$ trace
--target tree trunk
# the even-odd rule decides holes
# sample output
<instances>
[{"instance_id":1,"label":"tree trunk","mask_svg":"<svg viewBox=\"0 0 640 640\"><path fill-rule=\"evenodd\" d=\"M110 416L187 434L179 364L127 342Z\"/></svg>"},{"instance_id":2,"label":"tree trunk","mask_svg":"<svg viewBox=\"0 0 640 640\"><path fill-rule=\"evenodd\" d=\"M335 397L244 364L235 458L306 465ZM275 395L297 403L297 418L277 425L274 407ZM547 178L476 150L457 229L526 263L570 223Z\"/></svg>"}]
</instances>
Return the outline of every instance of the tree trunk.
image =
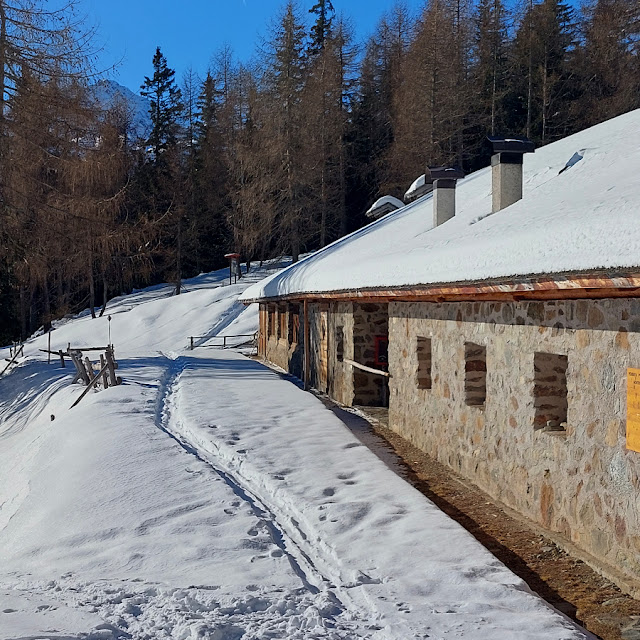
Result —
<instances>
[{"instance_id":1,"label":"tree trunk","mask_svg":"<svg viewBox=\"0 0 640 640\"><path fill-rule=\"evenodd\" d=\"M95 311L95 288L93 268L93 254L91 249L89 255L88 267L89 287L89 302L91 317L95 319L96 318Z\"/></svg>"},{"instance_id":2,"label":"tree trunk","mask_svg":"<svg viewBox=\"0 0 640 640\"><path fill-rule=\"evenodd\" d=\"M533 27L532 23L533 17L532 13L533 9L533 0L530 0L529 7L529 45L528 68L528 81L527 104L526 133L527 138L531 138L531 119L532 103L533 81Z\"/></svg>"},{"instance_id":3,"label":"tree trunk","mask_svg":"<svg viewBox=\"0 0 640 640\"><path fill-rule=\"evenodd\" d=\"M181 213L178 220L177 242L176 265L176 272L175 295L181 295L181 285L182 269L181 265L182 253L182 218Z\"/></svg>"},{"instance_id":4,"label":"tree trunk","mask_svg":"<svg viewBox=\"0 0 640 640\"><path fill-rule=\"evenodd\" d=\"M43 299L43 321L45 324L51 321L51 308L49 287L46 276L42 281Z\"/></svg>"},{"instance_id":5,"label":"tree trunk","mask_svg":"<svg viewBox=\"0 0 640 640\"><path fill-rule=\"evenodd\" d=\"M21 328L21 340L25 340L27 336L27 319L26 296L25 288L22 284L19 288L20 316Z\"/></svg>"},{"instance_id":6,"label":"tree trunk","mask_svg":"<svg viewBox=\"0 0 640 640\"><path fill-rule=\"evenodd\" d=\"M108 284L106 274L106 270L103 269L102 274L103 296L103 303L98 317L102 317L106 309L107 304L108 300Z\"/></svg>"}]
</instances>

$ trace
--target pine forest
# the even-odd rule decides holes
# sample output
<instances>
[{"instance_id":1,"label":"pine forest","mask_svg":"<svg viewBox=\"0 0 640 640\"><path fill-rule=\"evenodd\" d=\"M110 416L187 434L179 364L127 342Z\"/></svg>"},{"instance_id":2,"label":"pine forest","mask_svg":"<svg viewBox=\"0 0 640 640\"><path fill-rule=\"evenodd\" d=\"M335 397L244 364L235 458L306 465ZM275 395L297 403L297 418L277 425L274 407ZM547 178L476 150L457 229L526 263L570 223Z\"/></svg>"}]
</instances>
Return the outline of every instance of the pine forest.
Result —
<instances>
[{"instance_id":1,"label":"pine forest","mask_svg":"<svg viewBox=\"0 0 640 640\"><path fill-rule=\"evenodd\" d=\"M190 70L178 77L160 48L149 52L149 67L141 70L139 93L148 100L151 131L147 140L133 135L131 106L122 100L104 109L90 89L105 72L95 68L94 34L77 19L73 0L54 10L43 0L0 0L0 341L25 338L54 319L89 308L94 316L102 314L109 298L155 282L175 282L178 295L182 279L226 265L225 254L238 251L246 265L287 254L295 260L368 223L364 213L376 198L389 194L400 198L427 166L455 165L467 172L489 165L488 134L526 136L540 146L640 106L640 0L593 0L580 6L557 0L428 0L417 14L400 1L392 4L366 42L356 42L347 4L339 0L282 4L251 62L239 62L227 46L214 52L205 78Z\"/></svg>"}]
</instances>

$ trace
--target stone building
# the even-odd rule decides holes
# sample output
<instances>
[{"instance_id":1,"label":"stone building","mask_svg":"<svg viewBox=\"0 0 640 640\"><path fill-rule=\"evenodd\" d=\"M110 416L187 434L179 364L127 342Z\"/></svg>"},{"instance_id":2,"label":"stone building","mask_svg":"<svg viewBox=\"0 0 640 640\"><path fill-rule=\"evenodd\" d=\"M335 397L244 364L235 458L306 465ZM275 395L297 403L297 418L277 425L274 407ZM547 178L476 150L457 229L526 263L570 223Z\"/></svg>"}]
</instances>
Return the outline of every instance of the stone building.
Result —
<instances>
[{"instance_id":1,"label":"stone building","mask_svg":"<svg viewBox=\"0 0 640 640\"><path fill-rule=\"evenodd\" d=\"M435 458L465 476L495 498L580 549L592 563L630 592L640 594L640 437L636 429L640 403L634 403L632 383L640 357L640 112L632 112L524 156L524 168L509 151L495 153L492 166L458 181L435 179L432 192L245 291L244 300L260 302L260 355L343 404L388 407L389 427Z\"/></svg>"}]
</instances>

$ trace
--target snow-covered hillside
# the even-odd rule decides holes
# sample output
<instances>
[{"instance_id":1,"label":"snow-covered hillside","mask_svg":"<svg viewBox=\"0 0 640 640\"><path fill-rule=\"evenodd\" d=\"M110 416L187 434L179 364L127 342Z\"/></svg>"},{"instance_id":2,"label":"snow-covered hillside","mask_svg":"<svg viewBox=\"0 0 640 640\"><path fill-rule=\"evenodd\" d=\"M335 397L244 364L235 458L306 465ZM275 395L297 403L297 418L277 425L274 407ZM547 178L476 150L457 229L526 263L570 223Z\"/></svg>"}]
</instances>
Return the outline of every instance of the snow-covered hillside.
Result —
<instances>
[{"instance_id":1,"label":"snow-covered hillside","mask_svg":"<svg viewBox=\"0 0 640 640\"><path fill-rule=\"evenodd\" d=\"M238 296L260 273L226 286L227 270L186 281L186 294L172 297L170 286L159 286L111 301L108 310L123 385L88 395L75 409L68 409L83 389L70 383L71 372L45 360L46 335L27 342L23 363L0 381L0 639L208 638L213 640L378 638L574 639L591 637L541 600L458 525L383 464L319 400L264 366L234 351L211 348L203 337L194 351L187 350L188 337L249 333L257 328L256 308L240 306ZM107 343L108 317L94 320L86 314L57 326L51 337L53 349Z\"/></svg>"},{"instance_id":2,"label":"snow-covered hillside","mask_svg":"<svg viewBox=\"0 0 640 640\"><path fill-rule=\"evenodd\" d=\"M136 94L126 87L112 80L105 79L98 82L91 88L97 102L105 109L111 108L119 101L123 102L129 107L131 117L130 134L133 139L147 139L152 127L149 112L149 101L144 97Z\"/></svg>"}]
</instances>

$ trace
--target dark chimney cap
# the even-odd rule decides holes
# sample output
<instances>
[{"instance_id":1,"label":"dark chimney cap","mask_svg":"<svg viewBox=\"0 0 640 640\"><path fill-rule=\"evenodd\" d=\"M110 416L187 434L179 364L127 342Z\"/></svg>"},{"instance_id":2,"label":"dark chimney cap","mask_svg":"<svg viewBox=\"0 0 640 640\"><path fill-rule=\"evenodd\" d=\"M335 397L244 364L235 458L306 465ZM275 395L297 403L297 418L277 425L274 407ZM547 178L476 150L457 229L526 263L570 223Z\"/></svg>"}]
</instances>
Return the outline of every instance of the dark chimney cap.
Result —
<instances>
[{"instance_id":1,"label":"dark chimney cap","mask_svg":"<svg viewBox=\"0 0 640 640\"><path fill-rule=\"evenodd\" d=\"M426 182L432 182L436 180L456 180L464 178L465 174L461 169L454 167L447 167L444 166L440 167L428 168L425 176Z\"/></svg>"},{"instance_id":2,"label":"dark chimney cap","mask_svg":"<svg viewBox=\"0 0 640 640\"><path fill-rule=\"evenodd\" d=\"M531 141L525 138L517 138L513 137L507 138L502 138L487 136L493 147L493 153L500 153L504 152L511 153L518 153L522 154L535 152L535 144Z\"/></svg>"}]
</instances>

